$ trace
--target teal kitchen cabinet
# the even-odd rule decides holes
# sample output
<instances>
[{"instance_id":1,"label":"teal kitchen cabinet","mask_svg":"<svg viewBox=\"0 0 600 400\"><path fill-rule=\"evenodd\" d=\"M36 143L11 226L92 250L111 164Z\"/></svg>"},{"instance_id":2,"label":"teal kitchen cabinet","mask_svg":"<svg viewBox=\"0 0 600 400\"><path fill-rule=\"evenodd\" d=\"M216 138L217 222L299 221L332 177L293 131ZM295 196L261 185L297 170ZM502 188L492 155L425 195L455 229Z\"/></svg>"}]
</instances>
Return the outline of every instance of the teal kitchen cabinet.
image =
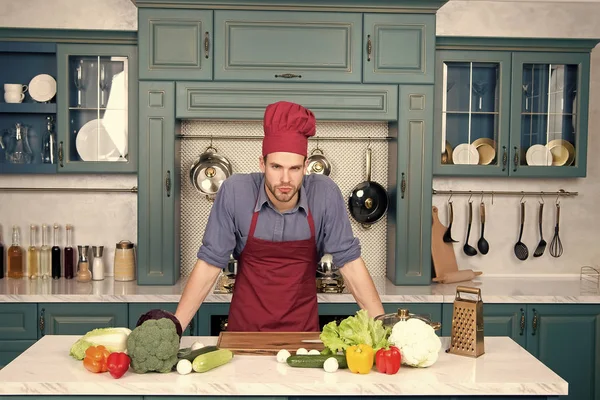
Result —
<instances>
[{"instance_id":1,"label":"teal kitchen cabinet","mask_svg":"<svg viewBox=\"0 0 600 400\"><path fill-rule=\"evenodd\" d=\"M227 326L230 303L203 303L200 307L197 313L197 336L218 336L220 332L226 330Z\"/></svg>"},{"instance_id":2,"label":"teal kitchen cabinet","mask_svg":"<svg viewBox=\"0 0 600 400\"><path fill-rule=\"evenodd\" d=\"M153 309L159 309L164 310L170 312L174 314L176 311L178 303L129 303L128 311L129 319L128 327L131 329L134 329L138 320L140 316ZM185 336L196 336L196 317L194 317L182 334Z\"/></svg>"},{"instance_id":3,"label":"teal kitchen cabinet","mask_svg":"<svg viewBox=\"0 0 600 400\"><path fill-rule=\"evenodd\" d=\"M33 344L34 344L38 336L37 304L33 303L6 303L0 305L0 368L6 365Z\"/></svg>"},{"instance_id":4,"label":"teal kitchen cabinet","mask_svg":"<svg viewBox=\"0 0 600 400\"><path fill-rule=\"evenodd\" d=\"M58 171L68 173L78 172L97 173L131 173L137 171L137 84L137 47L130 45L88 44L57 44L58 77L57 82L57 119Z\"/></svg>"},{"instance_id":5,"label":"teal kitchen cabinet","mask_svg":"<svg viewBox=\"0 0 600 400\"><path fill-rule=\"evenodd\" d=\"M144 80L212 80L213 58L213 12L209 10L172 10L140 7L138 11L139 53L139 79Z\"/></svg>"},{"instance_id":6,"label":"teal kitchen cabinet","mask_svg":"<svg viewBox=\"0 0 600 400\"><path fill-rule=\"evenodd\" d=\"M431 236L432 200L431 196L432 174L433 109L433 85L401 85L399 89L399 106L398 121L389 125L390 134L393 138L388 147L389 172L388 183L390 190L390 206L388 212L387 238L388 242L387 278L395 285L429 285L431 281Z\"/></svg>"},{"instance_id":7,"label":"teal kitchen cabinet","mask_svg":"<svg viewBox=\"0 0 600 400\"><path fill-rule=\"evenodd\" d=\"M230 81L265 81L324 82L361 82L362 52L362 13L352 13L271 11L243 11L215 10L214 15L215 45L214 50L214 79Z\"/></svg>"},{"instance_id":8,"label":"teal kitchen cabinet","mask_svg":"<svg viewBox=\"0 0 600 400\"><path fill-rule=\"evenodd\" d=\"M435 36L435 14L395 14L377 13L375 14L364 14L363 41L364 54L362 59L363 83L383 83L434 84Z\"/></svg>"},{"instance_id":9,"label":"teal kitchen cabinet","mask_svg":"<svg viewBox=\"0 0 600 400\"><path fill-rule=\"evenodd\" d=\"M141 81L139 89L140 108L139 113L139 161L138 184L138 244L137 283L141 285L174 285L180 274L179 208L180 178L178 157L180 152L176 148L175 131L175 82L157 82Z\"/></svg>"},{"instance_id":10,"label":"teal kitchen cabinet","mask_svg":"<svg viewBox=\"0 0 600 400\"><path fill-rule=\"evenodd\" d=\"M590 72L590 52L597 42L592 40L533 39L437 38L436 67L436 98L434 156L434 175L542 177L586 177L586 167Z\"/></svg>"},{"instance_id":11,"label":"teal kitchen cabinet","mask_svg":"<svg viewBox=\"0 0 600 400\"><path fill-rule=\"evenodd\" d=\"M50 335L83 335L93 329L111 327L124 327L128 326L128 308L126 303L38 303L39 325L39 336Z\"/></svg>"}]
</instances>

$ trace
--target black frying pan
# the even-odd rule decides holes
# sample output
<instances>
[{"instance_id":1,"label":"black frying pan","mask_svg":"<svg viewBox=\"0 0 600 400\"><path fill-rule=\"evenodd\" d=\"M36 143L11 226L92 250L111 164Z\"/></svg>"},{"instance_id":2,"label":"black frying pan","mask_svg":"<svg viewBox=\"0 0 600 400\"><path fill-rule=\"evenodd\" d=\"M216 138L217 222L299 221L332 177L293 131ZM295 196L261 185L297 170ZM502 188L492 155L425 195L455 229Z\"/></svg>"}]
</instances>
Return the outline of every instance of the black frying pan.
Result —
<instances>
[{"instance_id":1,"label":"black frying pan","mask_svg":"<svg viewBox=\"0 0 600 400\"><path fill-rule=\"evenodd\" d=\"M389 201L388 195L386 189L376 182L371 181L371 149L367 147L366 162L367 173L366 181L360 183L353 189L348 201L349 210L353 218L365 228L370 228L370 225L376 222L383 217L387 210Z\"/></svg>"}]
</instances>

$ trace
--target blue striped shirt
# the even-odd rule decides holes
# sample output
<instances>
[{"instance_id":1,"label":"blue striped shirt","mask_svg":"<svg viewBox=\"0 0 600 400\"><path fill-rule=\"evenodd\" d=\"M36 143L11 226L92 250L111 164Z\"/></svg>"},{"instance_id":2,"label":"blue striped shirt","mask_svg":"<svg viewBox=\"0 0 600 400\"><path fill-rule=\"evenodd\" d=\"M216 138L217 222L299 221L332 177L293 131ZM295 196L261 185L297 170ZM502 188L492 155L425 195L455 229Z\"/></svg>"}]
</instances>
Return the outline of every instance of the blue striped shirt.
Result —
<instances>
[{"instance_id":1,"label":"blue striped shirt","mask_svg":"<svg viewBox=\"0 0 600 400\"><path fill-rule=\"evenodd\" d=\"M310 239L310 231L307 218L307 209L314 219L317 249L320 258L325 254L332 254L334 266L340 267L360 257L361 253L359 240L354 236L350 223L345 201L338 186L327 176L317 174L304 176L297 205L291 210L281 213L275 209L268 197L265 188L263 173L234 174L222 183L211 210L201 246L197 254L198 258L212 265L222 268L226 268L231 253L237 260L246 243L253 214L257 210L259 214L254 236L260 239L277 242Z\"/></svg>"}]
</instances>

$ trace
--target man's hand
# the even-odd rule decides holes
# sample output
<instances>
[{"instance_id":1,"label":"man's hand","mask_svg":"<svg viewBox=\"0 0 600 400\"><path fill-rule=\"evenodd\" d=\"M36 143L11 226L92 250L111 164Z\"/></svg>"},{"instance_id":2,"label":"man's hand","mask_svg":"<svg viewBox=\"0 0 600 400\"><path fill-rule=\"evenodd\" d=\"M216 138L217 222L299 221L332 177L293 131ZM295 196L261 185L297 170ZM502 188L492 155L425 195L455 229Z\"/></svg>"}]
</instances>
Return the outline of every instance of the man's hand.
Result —
<instances>
[{"instance_id":1,"label":"man's hand","mask_svg":"<svg viewBox=\"0 0 600 400\"><path fill-rule=\"evenodd\" d=\"M378 293L371 277L364 263L363 259L360 256L359 258L346 264L339 269L345 284L353 295L360 308L366 310L372 318L385 313Z\"/></svg>"},{"instance_id":2,"label":"man's hand","mask_svg":"<svg viewBox=\"0 0 600 400\"><path fill-rule=\"evenodd\" d=\"M214 285L222 269L207 263L199 259L196 263L183 292L176 311L175 316L180 322L184 331L185 329Z\"/></svg>"}]
</instances>

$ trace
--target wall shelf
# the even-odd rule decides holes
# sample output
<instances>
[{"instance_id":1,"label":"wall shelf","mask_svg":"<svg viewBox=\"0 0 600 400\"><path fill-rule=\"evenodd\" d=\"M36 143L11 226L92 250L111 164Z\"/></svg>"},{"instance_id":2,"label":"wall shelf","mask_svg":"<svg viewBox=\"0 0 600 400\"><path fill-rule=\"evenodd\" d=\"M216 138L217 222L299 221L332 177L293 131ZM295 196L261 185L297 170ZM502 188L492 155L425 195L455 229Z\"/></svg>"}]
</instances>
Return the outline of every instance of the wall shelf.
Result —
<instances>
[{"instance_id":1,"label":"wall shelf","mask_svg":"<svg viewBox=\"0 0 600 400\"><path fill-rule=\"evenodd\" d=\"M0 103L0 113L36 113L51 114L55 114L57 110L57 106L56 103Z\"/></svg>"}]
</instances>

